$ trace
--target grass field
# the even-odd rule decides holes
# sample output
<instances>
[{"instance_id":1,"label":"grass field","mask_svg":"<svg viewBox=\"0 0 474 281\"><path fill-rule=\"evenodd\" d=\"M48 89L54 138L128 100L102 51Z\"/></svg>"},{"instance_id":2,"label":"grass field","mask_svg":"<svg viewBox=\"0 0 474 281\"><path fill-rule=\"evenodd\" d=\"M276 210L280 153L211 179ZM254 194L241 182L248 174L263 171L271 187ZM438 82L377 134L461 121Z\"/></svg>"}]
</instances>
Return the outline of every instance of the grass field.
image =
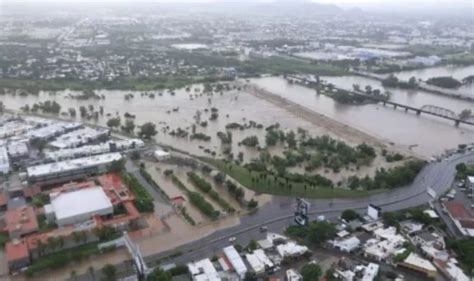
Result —
<instances>
[{"instance_id":1,"label":"grass field","mask_svg":"<svg viewBox=\"0 0 474 281\"><path fill-rule=\"evenodd\" d=\"M362 197L387 191L383 189L367 191L365 190L353 190L340 188L320 187L312 188L302 183L290 182L292 188L283 187L275 184L275 180L273 176L268 176L266 180L260 180L256 182L252 181L252 178L256 178L261 174L257 172L249 172L248 170L241 166L219 160L208 158L202 158L202 160L214 166L221 171L232 177L244 186L256 192L261 193L283 196L314 198L335 198Z\"/></svg>"}]
</instances>

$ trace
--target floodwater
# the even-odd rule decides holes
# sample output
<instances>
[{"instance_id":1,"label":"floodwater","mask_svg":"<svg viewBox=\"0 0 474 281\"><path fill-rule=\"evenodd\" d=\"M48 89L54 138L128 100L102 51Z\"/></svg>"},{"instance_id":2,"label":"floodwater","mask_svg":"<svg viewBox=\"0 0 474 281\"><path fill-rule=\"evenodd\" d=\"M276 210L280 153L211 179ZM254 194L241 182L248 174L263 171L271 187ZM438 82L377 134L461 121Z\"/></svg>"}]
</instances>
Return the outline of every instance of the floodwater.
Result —
<instances>
[{"instance_id":1,"label":"floodwater","mask_svg":"<svg viewBox=\"0 0 474 281\"><path fill-rule=\"evenodd\" d=\"M379 138L403 147L411 147L414 152L427 157L444 152L444 150L453 148L462 143L470 143L474 141L474 128L467 125L462 125L456 129L453 122L433 116L424 115L418 116L412 112L406 112L392 107L372 104L357 106L341 104L326 96L317 94L315 90L294 84L289 84L283 78L275 77L267 77L253 80L257 85L296 103L300 104L329 117ZM419 91L408 91L389 89L393 92L392 99L398 102L420 107L426 104L431 104L446 107L458 113L463 109L474 107L472 103ZM347 76L349 77L323 77L321 78L342 88L352 89L352 84L359 84L362 88L366 85L370 85L374 88L382 88L380 82L364 78Z\"/></svg>"},{"instance_id":2,"label":"floodwater","mask_svg":"<svg viewBox=\"0 0 474 281\"><path fill-rule=\"evenodd\" d=\"M474 74L474 64L469 66L460 67L458 66L442 66L423 69L409 71L405 71L394 73L399 79L403 80L407 80L413 77L425 81L433 77L446 76L451 76L457 80L461 80L466 77ZM464 85L457 89L457 91L464 95L474 96L474 84L470 84Z\"/></svg>"},{"instance_id":3,"label":"floodwater","mask_svg":"<svg viewBox=\"0 0 474 281\"><path fill-rule=\"evenodd\" d=\"M126 101L124 97L130 91L99 90L95 92L106 97L102 100L76 100L69 97L72 92L67 90L51 94L42 91L39 96L2 95L0 99L7 108L18 110L24 105L49 100L54 100L61 104L63 113L73 106L79 114L79 106L94 105L96 111L103 105L105 114L95 122L99 125L105 125L108 119L114 116L123 116L126 112L136 115L135 124L139 125L149 121L156 123L159 134L155 137L157 141L197 155L210 155L205 148L216 152L216 156L222 156L221 143L215 134L219 131L225 131L225 125L232 122L243 124L253 120L265 127L278 122L282 128L295 129L299 127L306 129L312 135L325 134L338 137L337 132L329 132L317 124L302 119L283 108L241 91L233 90L220 94L214 93L212 97L196 92L196 88L202 89L202 85L193 85L190 91L178 90L174 96L165 90L160 97L156 91L154 99L134 91L134 97ZM326 96L317 94L313 89L287 83L283 78L275 77L252 79L253 83L287 99L349 126L354 127L386 142L406 149L410 148L415 153L421 156L428 157L442 153L447 149L455 148L458 144L474 142L474 128L463 124L457 129L451 121L428 115L417 116L412 112L371 104L359 106L346 105L338 103ZM457 114L464 109L472 109L474 104L469 102L430 93L397 89L389 89L392 93L392 100L413 106L434 105L445 107ZM265 130L253 128L242 130L233 130L232 152L235 158L239 152L243 152L245 161L255 156L258 150L238 145L244 137L257 135L261 144L264 143ZM196 126L196 132L201 132L211 137L209 142L176 137L169 135L169 131L179 128L183 129L190 128L195 122L194 117L197 111L201 111L201 121L208 121L208 127ZM342 88L351 89L353 84L359 84L362 88L366 85L382 89L380 82L370 79L352 76L322 78ZM209 121L211 107L216 107L219 111L218 120ZM452 71L459 77L467 76L470 68L463 67L458 71ZM432 76L443 75L440 70Z\"/></svg>"}]
</instances>

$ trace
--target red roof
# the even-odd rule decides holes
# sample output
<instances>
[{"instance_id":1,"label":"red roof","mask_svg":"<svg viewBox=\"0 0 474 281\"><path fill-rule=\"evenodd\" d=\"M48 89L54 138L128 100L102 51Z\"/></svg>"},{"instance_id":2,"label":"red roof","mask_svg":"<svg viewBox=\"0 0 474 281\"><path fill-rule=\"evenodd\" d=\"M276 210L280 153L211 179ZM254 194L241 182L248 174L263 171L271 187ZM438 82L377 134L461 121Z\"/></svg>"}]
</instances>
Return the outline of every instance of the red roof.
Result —
<instances>
[{"instance_id":1,"label":"red roof","mask_svg":"<svg viewBox=\"0 0 474 281\"><path fill-rule=\"evenodd\" d=\"M20 240L16 240L7 242L5 246L5 250L6 256L8 262L12 262L21 259L28 257L29 257L29 253L28 248L26 242L22 239Z\"/></svg>"},{"instance_id":2,"label":"red roof","mask_svg":"<svg viewBox=\"0 0 474 281\"><path fill-rule=\"evenodd\" d=\"M446 208L453 218L458 219L474 219L474 217L472 213L465 207L463 203L455 201L448 201L450 202L445 202L444 204Z\"/></svg>"},{"instance_id":3,"label":"red roof","mask_svg":"<svg viewBox=\"0 0 474 281\"><path fill-rule=\"evenodd\" d=\"M7 198L5 194L4 193L0 193L0 206L6 206L7 204Z\"/></svg>"},{"instance_id":4,"label":"red roof","mask_svg":"<svg viewBox=\"0 0 474 281\"><path fill-rule=\"evenodd\" d=\"M133 194L129 190L124 184L120 175L116 173L109 173L100 176L97 178L100 184L111 201L113 205L126 201L132 201L134 198Z\"/></svg>"},{"instance_id":5,"label":"red roof","mask_svg":"<svg viewBox=\"0 0 474 281\"><path fill-rule=\"evenodd\" d=\"M32 206L25 206L7 210L5 217L6 227L5 225L5 230L9 232L19 231L21 235L22 234L27 234L38 230L38 224L35 211Z\"/></svg>"}]
</instances>

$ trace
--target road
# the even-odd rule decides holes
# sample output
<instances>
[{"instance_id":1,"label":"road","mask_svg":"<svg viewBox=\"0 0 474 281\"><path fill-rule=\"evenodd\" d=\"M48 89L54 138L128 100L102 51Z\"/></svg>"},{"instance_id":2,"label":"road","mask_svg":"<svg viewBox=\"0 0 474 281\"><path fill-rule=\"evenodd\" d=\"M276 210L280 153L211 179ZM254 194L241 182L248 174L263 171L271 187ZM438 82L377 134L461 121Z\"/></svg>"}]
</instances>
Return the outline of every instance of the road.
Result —
<instances>
[{"instance_id":1,"label":"road","mask_svg":"<svg viewBox=\"0 0 474 281\"><path fill-rule=\"evenodd\" d=\"M433 200L426 192L427 187L431 187L435 191L437 197L443 194L450 188L455 175L455 166L459 163L474 162L474 151L461 154L455 154L448 157L439 162L433 162L427 165L418 175L412 184L383 193L366 197L338 199L315 199L307 200L311 203L310 218L314 219L319 215L323 214L329 219L337 217L344 209L354 209L363 214L368 204L374 204L382 208L382 212L404 209L425 204ZM217 231L206 237L189 243L172 250L144 257L145 260L150 267L156 266L159 261L173 253L179 252L183 254L165 262L181 264L213 255L229 244L228 239L236 236L236 243L245 247L252 238L256 240L264 238L265 234L259 232L259 227L263 225L268 226L268 231L282 233L288 225L293 223L292 219L294 210L295 199L286 197L275 197L273 201L261 207L256 213L242 217L240 225ZM119 272L130 272L130 262L117 265ZM135 171L134 175L142 182L141 174ZM131 165L126 168L133 168Z\"/></svg>"}]
</instances>

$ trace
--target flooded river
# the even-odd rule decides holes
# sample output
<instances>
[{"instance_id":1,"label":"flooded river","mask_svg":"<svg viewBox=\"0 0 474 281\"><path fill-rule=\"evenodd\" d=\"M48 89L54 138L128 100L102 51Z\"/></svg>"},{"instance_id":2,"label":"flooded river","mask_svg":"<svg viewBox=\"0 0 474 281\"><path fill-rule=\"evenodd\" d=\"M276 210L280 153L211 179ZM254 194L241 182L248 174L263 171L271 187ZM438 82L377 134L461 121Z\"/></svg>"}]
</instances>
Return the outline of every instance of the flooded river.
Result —
<instances>
[{"instance_id":1,"label":"flooded river","mask_svg":"<svg viewBox=\"0 0 474 281\"><path fill-rule=\"evenodd\" d=\"M62 91L53 95L42 91L38 96L3 95L0 99L8 108L17 110L26 104L31 105L41 101L54 100L61 104L63 113L73 106L79 114L79 106L94 105L96 111L103 105L105 114L96 121L98 125L105 125L108 119L114 116L123 116L126 112L136 115L135 124L139 125L149 121L156 123L159 132L156 137L157 141L200 155L210 155L204 151L204 147L221 155L221 142L216 136L217 131L225 131L225 125L231 122L246 123L249 119L266 126L279 122L283 128L295 129L299 127L305 128L312 134L332 134L313 122L301 119L282 107L275 105L249 94L235 90L221 94L214 93L211 98L194 91L195 87L202 89L202 85L194 85L190 91L178 90L174 96L166 91L160 97L156 91L154 99L137 92L133 93L135 97L127 100L123 97L130 91L99 90L95 92L106 97L102 100L76 100L69 97L70 91ZM287 83L282 77L266 77L251 80L255 84L296 103L390 143L406 148L410 147L416 153L427 157L441 153L446 149L453 148L462 143L470 143L474 141L474 128L464 125L457 128L450 121L431 116L417 116L413 113L373 104L358 106L340 104L323 95L318 95L315 90ZM418 91L391 89L392 95L391 100L417 107L425 105L436 105L445 107L457 113L466 108L474 109L473 103ZM202 121L208 120L208 127L197 126L196 132L202 132L212 137L210 142L183 139L171 136L163 131L167 126L171 130L179 128L186 129L196 122L193 117L199 109ZM247 129L245 130L233 130L232 151L235 155L239 152L243 152L246 160L251 155L255 156L256 149L239 146L238 142L249 135L258 135L260 143L264 143L265 130ZM322 77L326 80L342 88L351 89L353 84L358 84L363 87L370 84L374 88L382 88L380 82L366 78L347 76L345 77ZM219 118L214 121L209 121L211 106L219 109ZM456 75L465 76L460 70ZM443 75L440 70L436 75Z\"/></svg>"},{"instance_id":2,"label":"flooded river","mask_svg":"<svg viewBox=\"0 0 474 281\"><path fill-rule=\"evenodd\" d=\"M469 66L460 67L456 66L442 66L423 69L409 71L405 71L394 73L399 79L403 80L407 80L413 77L425 81L433 77L446 76L451 76L457 80L461 80L466 77L474 74L474 65ZM457 89L457 91L464 95L474 96L474 84L467 84L469 85L464 85Z\"/></svg>"}]
</instances>

